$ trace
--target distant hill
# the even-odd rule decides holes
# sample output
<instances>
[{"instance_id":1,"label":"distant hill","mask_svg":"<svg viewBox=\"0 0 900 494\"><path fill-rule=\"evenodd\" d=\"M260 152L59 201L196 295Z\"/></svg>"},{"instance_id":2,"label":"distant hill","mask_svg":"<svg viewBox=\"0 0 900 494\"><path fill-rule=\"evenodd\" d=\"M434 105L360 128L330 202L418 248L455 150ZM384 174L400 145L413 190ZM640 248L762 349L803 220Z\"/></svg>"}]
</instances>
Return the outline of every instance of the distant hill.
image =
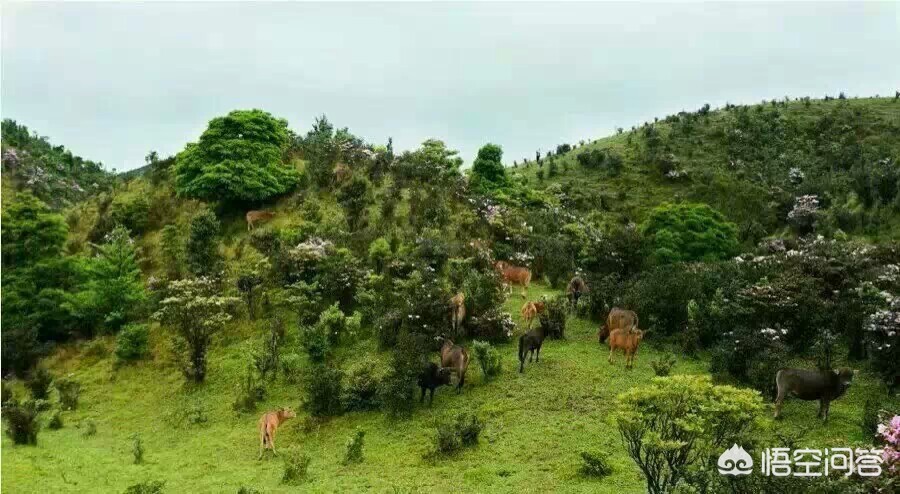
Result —
<instances>
[{"instance_id":1,"label":"distant hill","mask_svg":"<svg viewBox=\"0 0 900 494\"><path fill-rule=\"evenodd\" d=\"M532 156L525 162L517 161L513 176L533 187L559 197L562 203L582 212L601 211L617 214L623 221L640 222L650 209L663 202L691 201L708 203L740 226L742 239L750 244L787 227L787 216L797 197L814 194L819 202L818 229L827 234L840 234L885 239L900 239L900 100L896 98L844 99L840 97L821 100L802 99L773 101L755 105L726 107L712 111L707 105L695 112L680 112L589 143L562 144L549 155L542 153L540 165Z\"/></svg>"},{"instance_id":2,"label":"distant hill","mask_svg":"<svg viewBox=\"0 0 900 494\"><path fill-rule=\"evenodd\" d=\"M13 120L4 119L2 123L2 165L4 182L9 181L9 185L18 190L29 190L45 202L55 208L61 208L83 200L101 191L109 189L115 176L104 169L102 164L75 155L63 146L53 144L46 138Z\"/></svg>"}]
</instances>

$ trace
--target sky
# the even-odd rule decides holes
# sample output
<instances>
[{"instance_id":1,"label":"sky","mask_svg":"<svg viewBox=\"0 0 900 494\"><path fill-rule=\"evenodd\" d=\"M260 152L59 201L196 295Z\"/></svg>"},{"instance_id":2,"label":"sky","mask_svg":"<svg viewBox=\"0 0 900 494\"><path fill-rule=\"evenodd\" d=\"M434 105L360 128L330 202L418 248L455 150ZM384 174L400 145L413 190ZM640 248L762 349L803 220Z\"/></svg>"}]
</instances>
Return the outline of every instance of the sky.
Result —
<instances>
[{"instance_id":1,"label":"sky","mask_svg":"<svg viewBox=\"0 0 900 494\"><path fill-rule=\"evenodd\" d=\"M753 103L772 98L835 95L842 90L851 96L893 95L900 87L900 2L866 3L727 4L619 3L50 3L31 4L3 2L0 13L0 116L17 120L78 154L120 171L142 166L149 150L173 155L198 138L210 119L236 109L261 108L289 121L293 131L305 134L318 114L372 143L381 144L393 137L396 149L412 149L428 138L440 138L470 163L480 146L488 142L502 145L506 163L564 143L597 138L659 116L698 108L704 104Z\"/></svg>"}]
</instances>

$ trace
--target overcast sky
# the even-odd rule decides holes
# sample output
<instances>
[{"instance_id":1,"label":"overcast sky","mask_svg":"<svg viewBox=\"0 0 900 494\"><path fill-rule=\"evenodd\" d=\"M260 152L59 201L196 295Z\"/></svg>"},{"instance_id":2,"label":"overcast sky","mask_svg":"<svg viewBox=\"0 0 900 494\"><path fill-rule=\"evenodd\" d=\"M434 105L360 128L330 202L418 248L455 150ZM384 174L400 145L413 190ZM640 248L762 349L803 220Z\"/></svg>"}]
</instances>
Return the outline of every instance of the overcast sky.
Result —
<instances>
[{"instance_id":1,"label":"overcast sky","mask_svg":"<svg viewBox=\"0 0 900 494\"><path fill-rule=\"evenodd\" d=\"M138 167L149 150L172 155L197 138L210 119L234 109L261 108L288 120L293 130L305 133L319 113L370 142L383 143L391 135L398 149L412 148L433 136L460 150L467 163L485 141L503 145L506 161L534 156L534 149L610 134L614 129L704 104L747 103L778 97L846 93L850 95L893 95L900 85L900 3L804 4L380 4L244 3L4 4L2 8L2 72L0 76L0 114L25 124L85 157L122 170Z\"/></svg>"}]
</instances>

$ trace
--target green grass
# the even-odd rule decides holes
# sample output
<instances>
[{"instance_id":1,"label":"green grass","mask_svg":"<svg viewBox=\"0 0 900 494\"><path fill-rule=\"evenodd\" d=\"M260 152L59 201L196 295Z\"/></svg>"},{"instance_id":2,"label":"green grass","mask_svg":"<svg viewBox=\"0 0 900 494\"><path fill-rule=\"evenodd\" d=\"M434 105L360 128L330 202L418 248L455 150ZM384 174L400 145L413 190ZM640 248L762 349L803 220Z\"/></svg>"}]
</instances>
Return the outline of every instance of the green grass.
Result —
<instances>
[{"instance_id":1,"label":"green grass","mask_svg":"<svg viewBox=\"0 0 900 494\"><path fill-rule=\"evenodd\" d=\"M566 340L546 340L540 363L527 364L523 375L517 372L516 342L500 346L504 370L495 380L485 383L474 361L464 391L458 396L448 386L438 390L433 406L420 406L409 421L390 422L379 412L351 413L320 423L308 419L301 409L302 391L280 380L271 384L266 402L254 414L237 414L231 410L235 387L246 365L246 353L257 330L245 321L236 322L228 331L212 354L208 382L196 389L190 388L171 364L162 335L155 327L152 342L156 360L114 370L111 357L87 356L85 346L64 348L47 362L56 375L71 374L85 385L79 410L64 413L65 427L59 431L42 430L36 447L15 446L4 436L2 442L2 489L7 492L121 492L130 484L148 480L166 480L166 492L236 492L241 484L267 492L290 492L299 488L281 484L282 460L270 457L257 462L258 440L255 423L264 409L293 405L301 413L280 429L276 444L281 451L298 448L312 457L309 481L301 487L306 492L631 492L644 492L643 478L625 452L612 416L617 394L650 381L653 375L649 362L662 352L650 339L642 346L633 371L626 370L621 355L613 366L606 363L607 351L597 345L594 323L579 318L568 322ZM847 397L835 403L827 426L815 420L815 403L789 401L783 410L786 419L775 424L776 431L810 428L805 442L816 447L844 446L862 438L857 422L866 396L884 392L870 377L862 376ZM487 424L479 445L454 457L433 462L422 457L431 449L434 424L461 411L475 411ZM580 451L588 449L608 452L614 473L600 481L579 475ZM364 461L359 465L342 466L345 444L357 427L366 431ZM178 418L195 403L209 415L206 424L191 425ZM674 373L705 373L705 361L679 358ZM131 434L140 433L145 449L144 465L132 465ZM91 418L97 423L97 435L84 438L76 425ZM516 294L505 305L518 321L522 298ZM530 300L552 292L542 286L531 287ZM368 351L372 341L359 342L353 350ZM342 349L345 367L351 349ZM24 389L17 385L17 396L24 396Z\"/></svg>"}]
</instances>

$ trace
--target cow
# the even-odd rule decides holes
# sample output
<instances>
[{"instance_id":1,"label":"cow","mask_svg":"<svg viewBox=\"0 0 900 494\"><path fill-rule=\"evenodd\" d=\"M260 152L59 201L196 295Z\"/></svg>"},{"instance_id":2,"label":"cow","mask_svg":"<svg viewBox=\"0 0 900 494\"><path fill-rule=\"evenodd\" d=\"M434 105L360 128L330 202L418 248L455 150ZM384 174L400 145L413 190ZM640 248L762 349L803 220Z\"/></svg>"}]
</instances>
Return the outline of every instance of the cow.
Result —
<instances>
[{"instance_id":1,"label":"cow","mask_svg":"<svg viewBox=\"0 0 900 494\"><path fill-rule=\"evenodd\" d=\"M418 384L421 389L421 394L420 403L424 402L426 390L430 390L430 395L429 404L433 404L433 398L435 389L443 385L449 385L451 381L451 370L447 368L443 368L432 362L428 362L423 368L418 378Z\"/></svg>"},{"instance_id":2,"label":"cow","mask_svg":"<svg viewBox=\"0 0 900 494\"><path fill-rule=\"evenodd\" d=\"M525 302L521 309L521 314L523 319L527 324L527 330L530 330L533 320L543 312L546 306L546 302L543 297L542 300L538 302Z\"/></svg>"},{"instance_id":3,"label":"cow","mask_svg":"<svg viewBox=\"0 0 900 494\"><path fill-rule=\"evenodd\" d=\"M452 330L454 336L460 336L462 324L466 314L465 301L464 293L460 292L450 299L451 321Z\"/></svg>"},{"instance_id":4,"label":"cow","mask_svg":"<svg viewBox=\"0 0 900 494\"><path fill-rule=\"evenodd\" d=\"M527 298L527 289L530 283L532 275L531 271L529 269L512 265L504 261L497 261L495 264L495 268L502 278L505 285L509 286L516 285L521 285L523 288L522 298Z\"/></svg>"},{"instance_id":5,"label":"cow","mask_svg":"<svg viewBox=\"0 0 900 494\"><path fill-rule=\"evenodd\" d=\"M831 401L835 400L842 396L850 386L853 378L858 371L847 368L831 370L809 370L784 368L778 371L776 377L777 396L775 402L774 418L780 418L783 401L789 394L803 400L819 400L820 406L817 417L827 421Z\"/></svg>"},{"instance_id":6,"label":"cow","mask_svg":"<svg viewBox=\"0 0 900 494\"><path fill-rule=\"evenodd\" d=\"M605 323L598 331L598 342L602 345L609 336L612 331L622 328L627 328L633 330L637 328L638 322L638 315L633 311L615 307L610 310Z\"/></svg>"},{"instance_id":7,"label":"cow","mask_svg":"<svg viewBox=\"0 0 900 494\"><path fill-rule=\"evenodd\" d=\"M572 278L567 286L566 295L570 303L571 310L576 310L579 299L582 295L588 292L588 287L584 280L579 276L576 276Z\"/></svg>"},{"instance_id":8,"label":"cow","mask_svg":"<svg viewBox=\"0 0 900 494\"><path fill-rule=\"evenodd\" d=\"M246 213L245 217L247 224L248 231L252 231L255 226L255 223L259 221L266 221L274 217L276 213L268 211L253 210Z\"/></svg>"},{"instance_id":9,"label":"cow","mask_svg":"<svg viewBox=\"0 0 900 494\"><path fill-rule=\"evenodd\" d=\"M468 353L464 347L454 344L453 340L441 338L442 344L440 351L441 366L450 370L457 375L458 382L456 389L459 394L464 383L465 375L470 359Z\"/></svg>"},{"instance_id":10,"label":"cow","mask_svg":"<svg viewBox=\"0 0 900 494\"><path fill-rule=\"evenodd\" d=\"M622 349L626 358L626 368L632 368L635 355L642 340L646 332L632 327L614 329L609 334L609 344L610 352L608 362L612 364L615 350Z\"/></svg>"},{"instance_id":11,"label":"cow","mask_svg":"<svg viewBox=\"0 0 900 494\"><path fill-rule=\"evenodd\" d=\"M518 354L520 362L520 374L524 371L525 354L530 352L529 363L533 360L539 362L539 356L542 344L546 336L543 326L539 325L538 327L520 336L519 341L519 347ZM537 354L535 358L535 351Z\"/></svg>"},{"instance_id":12,"label":"cow","mask_svg":"<svg viewBox=\"0 0 900 494\"><path fill-rule=\"evenodd\" d=\"M296 413L291 408L282 408L277 411L265 413L258 422L258 428L260 436L260 447L258 459L262 458L265 449L271 449L273 454L277 455L275 448L274 440L275 434L280 424L290 418L296 417Z\"/></svg>"}]
</instances>

